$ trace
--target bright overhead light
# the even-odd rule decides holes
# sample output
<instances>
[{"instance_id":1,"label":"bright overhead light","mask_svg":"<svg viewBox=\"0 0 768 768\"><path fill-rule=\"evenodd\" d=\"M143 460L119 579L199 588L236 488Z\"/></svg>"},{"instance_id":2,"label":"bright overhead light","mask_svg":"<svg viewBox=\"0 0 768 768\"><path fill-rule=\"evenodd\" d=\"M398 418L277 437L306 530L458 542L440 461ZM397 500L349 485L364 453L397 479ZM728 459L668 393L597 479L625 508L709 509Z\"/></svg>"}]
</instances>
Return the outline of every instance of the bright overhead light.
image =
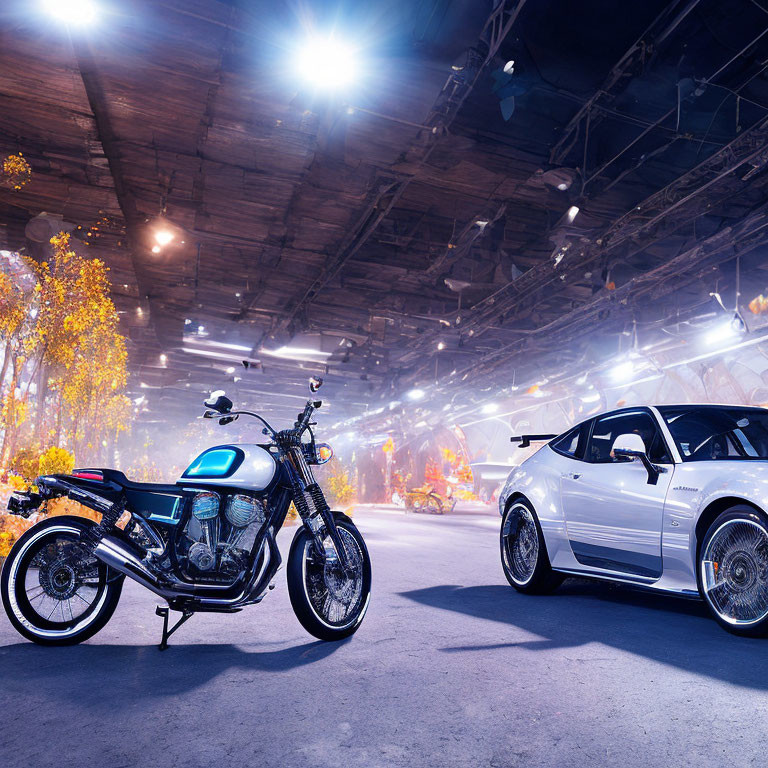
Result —
<instances>
[{"instance_id":1,"label":"bright overhead light","mask_svg":"<svg viewBox=\"0 0 768 768\"><path fill-rule=\"evenodd\" d=\"M721 322L709 330L705 336L705 342L710 345L715 345L722 342L731 340L744 333L746 329L744 322L738 314L734 314L731 319Z\"/></svg>"},{"instance_id":2,"label":"bright overhead light","mask_svg":"<svg viewBox=\"0 0 768 768\"><path fill-rule=\"evenodd\" d=\"M568 209L566 216L569 223L573 222L581 209L577 206L573 205Z\"/></svg>"},{"instance_id":3,"label":"bright overhead light","mask_svg":"<svg viewBox=\"0 0 768 768\"><path fill-rule=\"evenodd\" d=\"M442 341L439 341L437 345L437 349L441 351L444 349L445 349L446 344Z\"/></svg>"},{"instance_id":4,"label":"bright overhead light","mask_svg":"<svg viewBox=\"0 0 768 768\"><path fill-rule=\"evenodd\" d=\"M333 353L310 348L287 346L288 345L272 350L263 349L259 350L261 354L285 359L296 360L313 361L319 358L325 358L330 357Z\"/></svg>"},{"instance_id":5,"label":"bright overhead light","mask_svg":"<svg viewBox=\"0 0 768 768\"><path fill-rule=\"evenodd\" d=\"M503 70L504 73L510 75L514 73L514 68L515 62L514 60L510 60L505 63Z\"/></svg>"},{"instance_id":6,"label":"bright overhead light","mask_svg":"<svg viewBox=\"0 0 768 768\"><path fill-rule=\"evenodd\" d=\"M485 403L481 409L481 413L486 414L492 414L498 411L499 407L497 403Z\"/></svg>"},{"instance_id":7,"label":"bright overhead light","mask_svg":"<svg viewBox=\"0 0 768 768\"><path fill-rule=\"evenodd\" d=\"M43 7L48 14L64 22L79 25L89 24L96 20L97 12L95 3L90 0L43 0Z\"/></svg>"},{"instance_id":8,"label":"bright overhead light","mask_svg":"<svg viewBox=\"0 0 768 768\"><path fill-rule=\"evenodd\" d=\"M611 374L612 379L619 382L629 380L635 371L635 365L631 360L627 360L618 364L612 369Z\"/></svg>"},{"instance_id":9,"label":"bright overhead light","mask_svg":"<svg viewBox=\"0 0 768 768\"><path fill-rule=\"evenodd\" d=\"M557 189L560 191L566 191L569 187L568 183L562 182L558 184L557 185Z\"/></svg>"},{"instance_id":10,"label":"bright overhead light","mask_svg":"<svg viewBox=\"0 0 768 768\"><path fill-rule=\"evenodd\" d=\"M489 224L489 220L479 220L479 219L475 221L475 225L483 229Z\"/></svg>"},{"instance_id":11,"label":"bright overhead light","mask_svg":"<svg viewBox=\"0 0 768 768\"><path fill-rule=\"evenodd\" d=\"M228 368L227 366L226 373L229 374L233 374L235 371L236 370L234 366L229 366Z\"/></svg>"},{"instance_id":12,"label":"bright overhead light","mask_svg":"<svg viewBox=\"0 0 768 768\"><path fill-rule=\"evenodd\" d=\"M350 84L356 79L359 66L357 51L351 46L331 35L327 37L314 36L305 41L297 53L295 64L297 72L302 79L319 89L334 90L342 88Z\"/></svg>"},{"instance_id":13,"label":"bright overhead light","mask_svg":"<svg viewBox=\"0 0 768 768\"><path fill-rule=\"evenodd\" d=\"M167 355L165 354L161 354L159 357L161 363L164 364L167 362Z\"/></svg>"},{"instance_id":14,"label":"bright overhead light","mask_svg":"<svg viewBox=\"0 0 768 768\"><path fill-rule=\"evenodd\" d=\"M167 230L159 230L154 233L154 238L158 245L162 247L170 243L174 238L173 233Z\"/></svg>"},{"instance_id":15,"label":"bright overhead light","mask_svg":"<svg viewBox=\"0 0 768 768\"><path fill-rule=\"evenodd\" d=\"M157 254L161 252L161 247L158 245L154 245L151 250L153 254L154 253Z\"/></svg>"},{"instance_id":16,"label":"bright overhead light","mask_svg":"<svg viewBox=\"0 0 768 768\"><path fill-rule=\"evenodd\" d=\"M185 335L183 338L184 343L206 348L214 347L237 352L243 352L250 353L251 346L233 343L223 342L205 338L202 339L194 335ZM200 333L204 332L204 326L201 327Z\"/></svg>"},{"instance_id":17,"label":"bright overhead light","mask_svg":"<svg viewBox=\"0 0 768 768\"><path fill-rule=\"evenodd\" d=\"M409 400L414 401L418 401L423 399L425 395L425 391L419 388L414 388L409 391L406 396Z\"/></svg>"}]
</instances>

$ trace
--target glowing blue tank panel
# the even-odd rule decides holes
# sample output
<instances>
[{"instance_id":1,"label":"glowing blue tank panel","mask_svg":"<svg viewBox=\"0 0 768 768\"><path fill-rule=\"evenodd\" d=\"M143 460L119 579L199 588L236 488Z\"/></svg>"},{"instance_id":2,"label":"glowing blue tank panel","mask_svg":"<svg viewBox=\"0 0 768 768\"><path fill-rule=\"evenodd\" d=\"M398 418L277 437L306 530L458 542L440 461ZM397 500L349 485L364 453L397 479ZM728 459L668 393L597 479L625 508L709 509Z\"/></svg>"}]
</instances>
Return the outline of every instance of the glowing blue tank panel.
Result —
<instances>
[{"instance_id":1,"label":"glowing blue tank panel","mask_svg":"<svg viewBox=\"0 0 768 768\"><path fill-rule=\"evenodd\" d=\"M227 478L242 461L243 457L242 451L232 447L217 447L208 450L199 455L195 461L185 470L183 477L198 478Z\"/></svg>"},{"instance_id":2,"label":"glowing blue tank panel","mask_svg":"<svg viewBox=\"0 0 768 768\"><path fill-rule=\"evenodd\" d=\"M177 483L188 486L192 480L208 486L218 486L232 488L240 488L255 491L265 490L272 482L277 472L277 464L273 456L264 447L254 444L242 444L238 445L223 445L212 447L200 454L184 472Z\"/></svg>"}]
</instances>

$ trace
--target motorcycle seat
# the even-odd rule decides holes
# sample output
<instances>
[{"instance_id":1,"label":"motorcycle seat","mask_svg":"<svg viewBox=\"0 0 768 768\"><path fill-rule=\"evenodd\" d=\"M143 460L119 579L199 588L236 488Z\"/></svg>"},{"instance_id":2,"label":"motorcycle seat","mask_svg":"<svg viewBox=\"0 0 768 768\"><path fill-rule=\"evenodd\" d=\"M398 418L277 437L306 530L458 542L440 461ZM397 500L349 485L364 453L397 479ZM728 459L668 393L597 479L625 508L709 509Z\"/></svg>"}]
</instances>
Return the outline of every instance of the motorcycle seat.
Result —
<instances>
[{"instance_id":1,"label":"motorcycle seat","mask_svg":"<svg viewBox=\"0 0 768 768\"><path fill-rule=\"evenodd\" d=\"M175 484L164 484L135 482L128 479L123 472L114 469L104 468L93 468L91 469L76 469L73 473L73 477L84 479L90 479L98 481L98 475L100 474L105 484L113 484L119 486L127 491L146 493L169 494L179 494L180 490L179 486ZM92 478L87 477L88 473L94 473Z\"/></svg>"}]
</instances>

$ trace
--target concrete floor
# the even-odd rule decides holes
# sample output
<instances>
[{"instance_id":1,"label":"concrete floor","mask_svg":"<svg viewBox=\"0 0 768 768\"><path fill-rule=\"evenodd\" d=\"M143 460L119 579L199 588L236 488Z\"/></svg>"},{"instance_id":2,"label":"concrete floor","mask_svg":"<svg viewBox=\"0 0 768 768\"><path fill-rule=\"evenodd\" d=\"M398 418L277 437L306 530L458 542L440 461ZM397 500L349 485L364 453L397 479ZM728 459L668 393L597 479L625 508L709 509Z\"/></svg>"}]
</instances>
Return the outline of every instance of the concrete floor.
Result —
<instances>
[{"instance_id":1,"label":"concrete floor","mask_svg":"<svg viewBox=\"0 0 768 768\"><path fill-rule=\"evenodd\" d=\"M768 641L733 638L708 619L702 604L583 581L568 581L554 596L532 597L516 594L505 582L498 560L498 517L476 515L435 518L361 509L355 517L370 546L374 569L374 591L369 613L359 633L343 644L323 644L306 635L292 614L281 570L277 589L261 604L234 616L197 615L178 632L166 654L155 649L160 627L152 594L129 584L111 624L88 643L75 648L45 649L24 641L0 617L0 763L3 767L82 766L336 766L685 766L694 765L765 766L768 729ZM293 528L281 532L282 547L289 545Z\"/></svg>"}]
</instances>

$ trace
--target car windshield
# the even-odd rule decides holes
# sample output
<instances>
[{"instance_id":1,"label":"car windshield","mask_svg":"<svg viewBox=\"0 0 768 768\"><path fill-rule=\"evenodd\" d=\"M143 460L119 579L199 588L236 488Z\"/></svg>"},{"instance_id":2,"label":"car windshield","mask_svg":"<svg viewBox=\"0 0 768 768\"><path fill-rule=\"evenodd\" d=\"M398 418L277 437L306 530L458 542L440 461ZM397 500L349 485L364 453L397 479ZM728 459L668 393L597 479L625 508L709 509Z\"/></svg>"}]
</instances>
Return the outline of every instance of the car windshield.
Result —
<instances>
[{"instance_id":1,"label":"car windshield","mask_svg":"<svg viewBox=\"0 0 768 768\"><path fill-rule=\"evenodd\" d=\"M755 408L703 407L690 406L686 407L663 407L659 408L684 461L751 459L768 459L768 410Z\"/></svg>"}]
</instances>

